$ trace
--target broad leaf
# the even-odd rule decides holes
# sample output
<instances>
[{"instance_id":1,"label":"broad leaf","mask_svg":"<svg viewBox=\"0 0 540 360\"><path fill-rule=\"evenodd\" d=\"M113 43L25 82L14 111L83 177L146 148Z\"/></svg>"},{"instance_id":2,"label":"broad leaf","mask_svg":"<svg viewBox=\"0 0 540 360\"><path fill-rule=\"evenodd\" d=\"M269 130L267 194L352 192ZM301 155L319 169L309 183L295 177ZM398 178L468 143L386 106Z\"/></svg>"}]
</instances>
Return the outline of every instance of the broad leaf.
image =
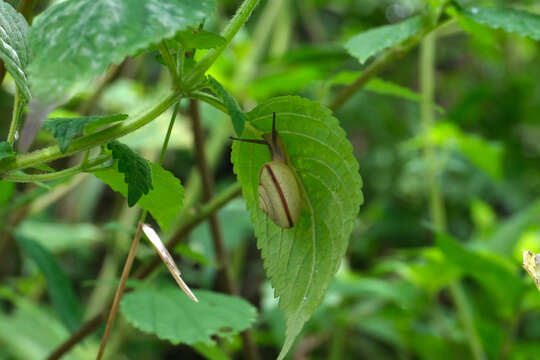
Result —
<instances>
[{"instance_id":1,"label":"broad leaf","mask_svg":"<svg viewBox=\"0 0 540 360\"><path fill-rule=\"evenodd\" d=\"M27 38L29 27L24 17L9 4L2 0L0 0L0 58L3 60L7 70L12 76L25 99L30 99L30 93L27 76L25 68L29 61L31 56Z\"/></svg>"},{"instance_id":2,"label":"broad leaf","mask_svg":"<svg viewBox=\"0 0 540 360\"><path fill-rule=\"evenodd\" d=\"M79 303L69 279L52 254L38 243L22 236L16 235L17 241L25 255L29 257L37 266L46 279L49 295L53 305L59 314L62 320L69 330L74 331L80 326L82 315Z\"/></svg>"},{"instance_id":3,"label":"broad leaf","mask_svg":"<svg viewBox=\"0 0 540 360\"><path fill-rule=\"evenodd\" d=\"M127 186L127 194L128 204L130 207L136 204L142 195L148 194L151 189L153 189L151 170L148 162L127 146L117 141L113 141L106 146L112 151L112 157L118 161L117 165L118 171L124 174L124 181Z\"/></svg>"},{"instance_id":4,"label":"broad leaf","mask_svg":"<svg viewBox=\"0 0 540 360\"><path fill-rule=\"evenodd\" d=\"M215 7L215 0L156 0L134 1L81 0L59 2L47 9L35 19L30 32L30 42L35 56L28 68L33 88L38 95L47 98L58 97L73 89L79 80L84 83L103 72L111 63L119 63L127 56L133 55L152 44L174 36L179 31L196 26L213 12Z\"/></svg>"},{"instance_id":5,"label":"broad leaf","mask_svg":"<svg viewBox=\"0 0 540 360\"><path fill-rule=\"evenodd\" d=\"M240 142L233 143L232 160L254 224L266 271L287 320L286 340L279 358L285 356L305 323L321 302L348 246L348 242L360 205L363 201L361 189L362 185L358 164L353 155L353 149L344 132L329 110L314 102L298 97L278 97L259 105L248 114L248 121L243 136L247 138L256 138L272 129L272 112L276 112L277 119L276 127L284 142L303 192L303 211L298 223L292 228L287 230L277 227L258 207L258 173L264 163L270 160L269 150L262 145Z\"/></svg>"},{"instance_id":6,"label":"broad leaf","mask_svg":"<svg viewBox=\"0 0 540 360\"><path fill-rule=\"evenodd\" d=\"M212 76L208 75L208 80L211 88L213 92L221 98L231 118L235 131L238 136L241 136L244 130L245 124L247 117L244 111L240 108L238 104L232 95L216 80Z\"/></svg>"},{"instance_id":7,"label":"broad leaf","mask_svg":"<svg viewBox=\"0 0 540 360\"><path fill-rule=\"evenodd\" d=\"M362 63L383 50L389 47L399 43L407 39L418 32L422 25L422 17L416 16L397 24L383 26L363 32L353 37L345 44L345 48Z\"/></svg>"},{"instance_id":8,"label":"broad leaf","mask_svg":"<svg viewBox=\"0 0 540 360\"><path fill-rule=\"evenodd\" d=\"M124 120L129 116L122 114L117 115L107 116L94 116L71 118L49 118L43 123L43 127L52 132L57 141L61 152L65 152L74 138L83 134L83 130L88 126L93 125L94 128L110 123Z\"/></svg>"},{"instance_id":9,"label":"broad leaf","mask_svg":"<svg viewBox=\"0 0 540 360\"><path fill-rule=\"evenodd\" d=\"M8 159L12 158L16 156L16 154L13 150L13 148L11 144L5 141L1 141L3 142L0 142L0 160Z\"/></svg>"},{"instance_id":10,"label":"broad leaf","mask_svg":"<svg viewBox=\"0 0 540 360\"><path fill-rule=\"evenodd\" d=\"M140 290L125 295L121 303L121 311L124 317L135 327L145 332L154 334L162 339L168 340L174 344L180 343L193 344L201 342L208 343L212 342L212 336L228 337L246 329L250 327L256 319L256 309L246 301L240 298L201 290L195 292L199 302L194 302L177 287L168 287L160 290Z\"/></svg>"},{"instance_id":11,"label":"broad leaf","mask_svg":"<svg viewBox=\"0 0 540 360\"><path fill-rule=\"evenodd\" d=\"M158 223L162 230L166 231L182 206L183 202L183 188L179 179L175 177L172 173L155 164L148 162L151 172L151 182L154 188L146 194L142 196L138 202L138 206L150 212L153 217ZM128 196L128 191L129 187L124 181L124 176L115 167L102 170L94 171L93 174L107 184L114 190L120 192L123 196Z\"/></svg>"},{"instance_id":12,"label":"broad leaf","mask_svg":"<svg viewBox=\"0 0 540 360\"><path fill-rule=\"evenodd\" d=\"M495 29L502 29L508 32L515 32L520 35L530 37L536 40L540 40L540 15L535 14L520 10L511 8L494 8L475 7L467 9L464 13L464 15L477 22L488 26Z\"/></svg>"},{"instance_id":13,"label":"broad leaf","mask_svg":"<svg viewBox=\"0 0 540 360\"><path fill-rule=\"evenodd\" d=\"M223 37L217 34L203 30L195 30L192 29L188 30L180 31L175 37L176 40L180 42L185 49L209 49L219 47L225 45L226 41Z\"/></svg>"}]
</instances>

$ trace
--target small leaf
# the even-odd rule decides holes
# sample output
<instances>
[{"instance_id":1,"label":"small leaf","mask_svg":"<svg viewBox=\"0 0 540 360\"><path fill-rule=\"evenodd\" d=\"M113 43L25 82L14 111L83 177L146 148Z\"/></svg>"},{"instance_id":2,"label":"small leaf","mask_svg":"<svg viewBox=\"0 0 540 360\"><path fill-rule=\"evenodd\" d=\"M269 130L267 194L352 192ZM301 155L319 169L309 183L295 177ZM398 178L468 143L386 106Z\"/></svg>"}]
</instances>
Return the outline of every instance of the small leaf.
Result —
<instances>
[{"instance_id":1,"label":"small leaf","mask_svg":"<svg viewBox=\"0 0 540 360\"><path fill-rule=\"evenodd\" d=\"M207 49L216 48L225 45L226 41L223 37L217 34L208 31L202 30L196 30L190 29L188 30L181 31L176 34L175 39L180 42L185 49Z\"/></svg>"},{"instance_id":2,"label":"small leaf","mask_svg":"<svg viewBox=\"0 0 540 360\"><path fill-rule=\"evenodd\" d=\"M24 17L9 4L4 1L0 1L0 58L3 60L7 70L12 76L25 99L28 100L30 97L27 75L25 71L26 66L30 59L30 50L27 39L29 27Z\"/></svg>"},{"instance_id":3,"label":"small leaf","mask_svg":"<svg viewBox=\"0 0 540 360\"><path fill-rule=\"evenodd\" d=\"M502 29L508 32L515 32L520 35L530 37L536 40L540 40L540 15L535 14L521 10L510 8L500 8L496 7L492 8L477 7L473 7L465 10L463 14L469 18L477 22L488 26L494 29Z\"/></svg>"},{"instance_id":4,"label":"small leaf","mask_svg":"<svg viewBox=\"0 0 540 360\"><path fill-rule=\"evenodd\" d=\"M124 173L124 181L127 185L127 194L128 204L130 207L135 205L142 195L147 194L152 188L153 190L151 169L148 162L127 146L117 141L113 141L106 146L112 151L112 155L114 159L118 160L118 170L122 173Z\"/></svg>"},{"instance_id":5,"label":"small leaf","mask_svg":"<svg viewBox=\"0 0 540 360\"><path fill-rule=\"evenodd\" d=\"M122 114L107 116L94 116L71 118L48 118L43 124L44 128L52 132L58 143L61 152L65 152L73 139L83 134L84 129L95 129L106 124L124 120L129 116Z\"/></svg>"},{"instance_id":6,"label":"small leaf","mask_svg":"<svg viewBox=\"0 0 540 360\"><path fill-rule=\"evenodd\" d=\"M11 144L5 141L1 142L0 143L0 160L8 159L13 158L17 155L16 154L13 150L13 148Z\"/></svg>"},{"instance_id":7,"label":"small leaf","mask_svg":"<svg viewBox=\"0 0 540 360\"><path fill-rule=\"evenodd\" d=\"M141 197L138 203L138 206L150 212L153 217L158 223L162 230L167 230L182 206L183 202L183 188L179 179L175 177L172 173L155 164L148 162L151 170L153 189ZM122 174L115 168L109 168L101 170L93 171L93 174L111 187L115 191L119 192L124 196L128 196L128 186L124 181Z\"/></svg>"},{"instance_id":8,"label":"small leaf","mask_svg":"<svg viewBox=\"0 0 540 360\"><path fill-rule=\"evenodd\" d=\"M350 54L359 59L360 63L363 63L372 56L389 47L399 43L407 39L418 32L422 25L422 18L419 16L414 16L400 23L383 26L360 33L349 40L345 45Z\"/></svg>"},{"instance_id":9,"label":"small leaf","mask_svg":"<svg viewBox=\"0 0 540 360\"><path fill-rule=\"evenodd\" d=\"M246 138L256 138L272 129L272 113L276 111L276 127L285 145L293 167L302 186L305 206L298 223L292 228L287 230L278 227L259 209L258 192L258 174L264 163L270 161L269 149L261 145L242 142L234 142L231 158L251 215L266 271L287 321L286 340L279 356L280 360L286 355L303 326L322 301L347 248L349 239L362 200L362 181L358 171L359 166L353 154L353 148L339 124L328 109L315 102L298 97L277 97L261 104L247 114L249 125L242 134Z\"/></svg>"},{"instance_id":10,"label":"small leaf","mask_svg":"<svg viewBox=\"0 0 540 360\"><path fill-rule=\"evenodd\" d=\"M28 67L32 88L39 96L45 99L57 98L87 83L93 78L103 73L111 63L120 63L127 56L134 55L151 45L174 36L178 31L197 26L215 10L216 0L156 0L134 1L79 0L58 2L36 17L30 31L30 43L35 55Z\"/></svg>"},{"instance_id":11,"label":"small leaf","mask_svg":"<svg viewBox=\"0 0 540 360\"><path fill-rule=\"evenodd\" d=\"M69 279L57 262L52 254L39 244L37 242L16 234L16 238L25 255L34 261L44 276L47 282L48 291L53 305L63 321L69 330L73 331L79 328L82 314L79 303Z\"/></svg>"},{"instance_id":12,"label":"small leaf","mask_svg":"<svg viewBox=\"0 0 540 360\"><path fill-rule=\"evenodd\" d=\"M168 287L158 290L140 290L125 295L121 303L121 311L124 317L134 326L142 331L154 334L162 339L168 340L174 344L183 343L191 345L201 342L207 343L212 342L212 336L228 337L249 328L256 321L256 309L246 301L240 298L202 290L194 291L200 302L196 303L176 287ZM223 331L224 328L231 331Z\"/></svg>"},{"instance_id":13,"label":"small leaf","mask_svg":"<svg viewBox=\"0 0 540 360\"><path fill-rule=\"evenodd\" d=\"M228 111L232 121L236 133L239 137L242 134L245 126L245 122L247 118L245 112L241 109L236 101L222 85L215 79L212 76L208 75L208 80L211 88L213 92L217 95L223 100L224 104Z\"/></svg>"}]
</instances>

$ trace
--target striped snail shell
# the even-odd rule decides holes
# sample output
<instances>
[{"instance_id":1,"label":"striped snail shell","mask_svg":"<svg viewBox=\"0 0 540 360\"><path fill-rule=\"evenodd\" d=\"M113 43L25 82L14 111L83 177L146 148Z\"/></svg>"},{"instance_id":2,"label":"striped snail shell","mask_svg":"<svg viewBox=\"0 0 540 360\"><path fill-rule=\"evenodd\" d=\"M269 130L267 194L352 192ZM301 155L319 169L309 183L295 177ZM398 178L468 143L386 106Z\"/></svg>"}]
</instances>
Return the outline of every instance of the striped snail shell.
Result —
<instances>
[{"instance_id":1,"label":"striped snail shell","mask_svg":"<svg viewBox=\"0 0 540 360\"><path fill-rule=\"evenodd\" d=\"M273 114L273 121L272 132L263 136L263 140L242 139L232 138L234 140L262 144L268 146L271 155L272 161L265 163L262 167L259 173L259 183L258 188L259 206L262 211L279 227L287 229L292 228L298 221L300 217L302 208L302 199L300 189L293 170L287 157L284 145L275 128L275 111Z\"/></svg>"}]
</instances>

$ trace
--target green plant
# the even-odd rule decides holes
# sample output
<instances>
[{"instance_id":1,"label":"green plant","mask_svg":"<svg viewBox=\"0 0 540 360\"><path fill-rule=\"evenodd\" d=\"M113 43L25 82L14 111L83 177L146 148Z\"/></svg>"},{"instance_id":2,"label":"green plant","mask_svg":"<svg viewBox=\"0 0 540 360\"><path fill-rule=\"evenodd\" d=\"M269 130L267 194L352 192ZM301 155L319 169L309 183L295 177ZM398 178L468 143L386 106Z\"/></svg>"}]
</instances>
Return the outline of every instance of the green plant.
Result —
<instances>
[{"instance_id":1,"label":"green plant","mask_svg":"<svg viewBox=\"0 0 540 360\"><path fill-rule=\"evenodd\" d=\"M446 146L456 151L494 178L502 178L501 154L497 147L481 138L468 135L456 126L435 123L436 117L448 113L435 100L437 38L461 29L476 34L501 29L539 40L540 16L518 9L464 7L458 1L424 1L415 15L401 22L357 33L344 43L344 49L362 65L374 57L361 71L346 71L332 62L330 55L310 54L286 59L276 75L254 77L268 39L273 36L273 52L287 50L287 29L291 30L290 1L266 2L255 22L252 41L243 51L242 66L228 79L219 69L231 46L260 1L244 0L219 35L204 28L216 18L216 0L167 0L129 1L75 0L56 3L47 8L28 25L34 2L20 1L27 20L9 4L0 0L1 34L0 57L14 82L13 114L5 142L0 143L0 174L5 214L11 214L1 230L0 259L10 242L35 263L46 280L47 291L62 323L72 332L68 338L58 320L54 341L29 357L49 352L49 360L63 356L106 320L106 327L99 348L92 342L90 353L103 357L110 337L113 350L121 345L125 324L113 328L118 310L136 328L171 342L187 344L208 359L227 358L239 333L246 358L259 358L261 341L251 329L256 321L255 307L239 298L238 259L231 257L217 212L242 192L265 270L284 317L285 335L279 342L279 359L286 358L306 323L317 328L319 307L343 324L333 337L330 358L342 358L346 330L362 319L362 331L379 335L403 348L384 320L329 311L324 299L344 277L334 279L358 226L358 213L363 200L362 180L355 150L338 118L360 89L420 103L419 135L407 144L409 149L421 150L431 222L435 235L434 253L417 257L448 275L441 280L425 279L415 265L401 265L410 281L423 284L412 289L399 280L397 285L415 300L401 299L387 283L349 277L353 285L341 284L344 294L374 291L377 308L388 306L391 320L400 306L417 315L413 302L432 303L438 290L448 288L459 326L463 327L467 353L477 360L491 356L481 324L477 322L466 284L457 274L471 276L498 302L503 317L518 311L525 288L505 265L461 245L451 236L439 164ZM112 239L132 238L113 300L108 290L103 298L96 287L83 323L80 303L67 274L58 263L52 249L29 237L20 223L28 214L38 213L71 189L82 196L84 192L75 187L83 174L91 174L127 199L127 206L142 210L138 213L121 212L129 220L126 228L109 221L110 230L94 225L97 232L113 231ZM159 266L160 258L139 244L143 224L154 221L160 227L170 253L175 251L217 274L216 287L228 296L207 290L194 291L201 303L197 305L169 285L143 283ZM160 80L162 92L145 104L141 96L127 106L111 105L105 116L92 113L117 75L126 58L147 59L162 65L168 75ZM289 199L302 213L285 223L260 206L260 185L270 173L260 171L277 159L300 194ZM196 162L189 177L182 181L165 166L180 112L190 114ZM420 92L374 77L402 58L420 44L419 69ZM64 107L42 123L45 146L29 153L18 152L17 139L23 138L22 119L28 109L27 126L45 104ZM238 140L263 139L270 149L245 141L232 144L231 160L237 182L216 193L213 174L225 144L234 129ZM210 232L207 255L178 245L196 225L208 220ZM143 145L157 139L153 151L142 151L132 144L135 131L150 126L166 115L168 122L162 132L148 134ZM33 311L42 320L47 314L29 304L9 286L2 287L2 297L25 308L10 320L15 323ZM97 281L102 281L115 272L127 246L112 245ZM325 38L310 1L298 3L314 37ZM291 95L301 83L312 84L320 101ZM411 340L410 350L429 359L431 349L420 349L421 339ZM12 182L36 184L36 188L17 195ZM105 72L93 94L83 91ZM275 116L278 122L280 145L275 144ZM223 114L232 121L210 123ZM141 102L139 116L129 109ZM116 91L137 91L125 84ZM342 49L334 53L339 60L346 56ZM135 262L141 263L132 277L131 268ZM218 347L211 335L225 340ZM444 348L435 339L432 349ZM347 311L363 313L348 304ZM78 346L76 357L86 357ZM504 283L506 291L501 293L498 282ZM189 318L193 312L200 312L199 318ZM208 129L210 136L205 140L204 127ZM19 349L15 340L9 346Z\"/></svg>"}]
</instances>

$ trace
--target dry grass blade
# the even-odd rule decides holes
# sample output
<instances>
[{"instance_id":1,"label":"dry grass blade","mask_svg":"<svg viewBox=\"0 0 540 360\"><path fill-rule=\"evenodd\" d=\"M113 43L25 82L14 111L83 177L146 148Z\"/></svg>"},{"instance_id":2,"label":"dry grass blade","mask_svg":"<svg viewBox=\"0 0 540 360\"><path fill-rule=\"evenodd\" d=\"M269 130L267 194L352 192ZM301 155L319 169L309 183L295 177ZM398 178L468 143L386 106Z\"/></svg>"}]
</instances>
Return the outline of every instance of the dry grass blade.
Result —
<instances>
[{"instance_id":1,"label":"dry grass blade","mask_svg":"<svg viewBox=\"0 0 540 360\"><path fill-rule=\"evenodd\" d=\"M193 301L198 302L197 298L181 277L181 274L172 257L169 252L166 248L158 235L153 228L146 224L143 224L143 231L147 237L156 249L158 253L162 260L169 270L171 274L179 286Z\"/></svg>"}]
</instances>

